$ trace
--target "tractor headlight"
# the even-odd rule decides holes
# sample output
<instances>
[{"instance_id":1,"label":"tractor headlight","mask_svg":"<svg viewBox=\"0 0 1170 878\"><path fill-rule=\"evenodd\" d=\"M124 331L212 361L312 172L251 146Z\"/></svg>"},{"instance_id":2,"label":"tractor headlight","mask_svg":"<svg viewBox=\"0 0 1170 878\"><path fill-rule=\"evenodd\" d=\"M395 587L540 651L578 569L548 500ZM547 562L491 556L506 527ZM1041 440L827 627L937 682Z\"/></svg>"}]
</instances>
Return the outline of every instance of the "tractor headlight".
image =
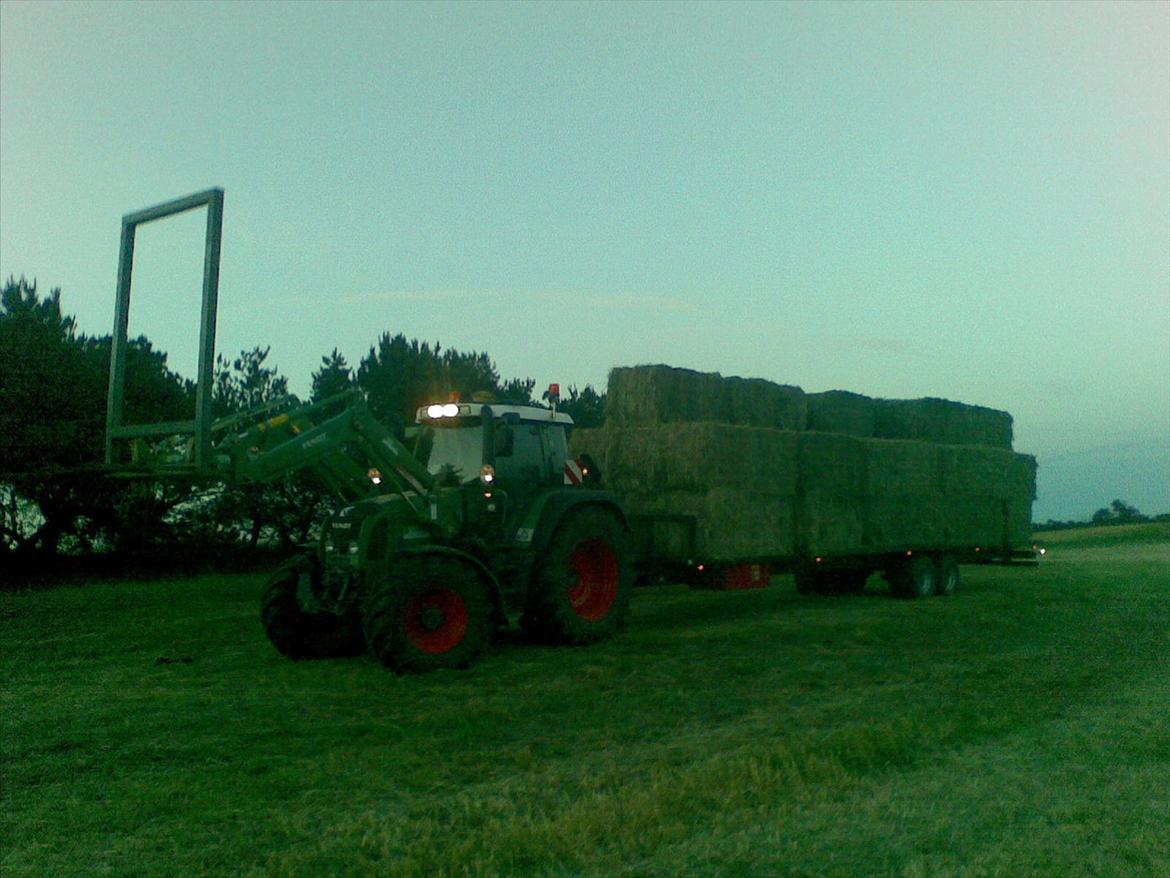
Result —
<instances>
[{"instance_id":1,"label":"tractor headlight","mask_svg":"<svg viewBox=\"0 0 1170 878\"><path fill-rule=\"evenodd\" d=\"M427 418L435 419L457 417L460 413L460 409L457 403L452 402L444 404L431 404L426 409Z\"/></svg>"}]
</instances>

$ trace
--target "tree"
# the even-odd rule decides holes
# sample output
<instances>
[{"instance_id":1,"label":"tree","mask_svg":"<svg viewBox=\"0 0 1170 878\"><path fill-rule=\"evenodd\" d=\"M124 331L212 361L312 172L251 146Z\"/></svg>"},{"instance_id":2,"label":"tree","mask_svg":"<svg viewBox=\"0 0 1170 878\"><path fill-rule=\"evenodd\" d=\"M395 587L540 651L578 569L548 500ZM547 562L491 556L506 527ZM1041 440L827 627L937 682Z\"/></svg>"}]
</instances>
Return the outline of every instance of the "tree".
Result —
<instances>
[{"instance_id":1,"label":"tree","mask_svg":"<svg viewBox=\"0 0 1170 878\"><path fill-rule=\"evenodd\" d=\"M513 379L501 387L498 369L487 353L443 349L438 341L434 345L397 334L383 333L358 366L356 381L366 394L372 413L390 427L396 430L413 421L418 408L430 402L447 400L454 394L469 400L479 393L517 401L529 401L535 382L530 379Z\"/></svg>"},{"instance_id":2,"label":"tree","mask_svg":"<svg viewBox=\"0 0 1170 878\"><path fill-rule=\"evenodd\" d=\"M229 364L228 360L221 355L217 355L213 394L213 409L217 417L237 414L266 402L276 400L288 395L288 380L275 369L264 365L271 348L257 346L250 350L245 350Z\"/></svg>"},{"instance_id":3,"label":"tree","mask_svg":"<svg viewBox=\"0 0 1170 878\"><path fill-rule=\"evenodd\" d=\"M518 405L535 405L532 395L536 383L534 378L513 378L506 381L500 386L499 398L502 402L506 402Z\"/></svg>"},{"instance_id":4,"label":"tree","mask_svg":"<svg viewBox=\"0 0 1170 878\"><path fill-rule=\"evenodd\" d=\"M1114 499L1109 506L1098 509L1093 515L1091 520L1093 524L1104 525L1134 523L1148 520L1147 516L1142 515L1137 508L1130 505L1119 499Z\"/></svg>"},{"instance_id":5,"label":"tree","mask_svg":"<svg viewBox=\"0 0 1170 878\"><path fill-rule=\"evenodd\" d=\"M123 482L114 482L98 471L103 457L110 338L77 335L75 319L62 311L60 288L42 298L35 282L10 277L0 292L0 466L4 467L3 513L0 517L0 550L29 558L55 555L67 537L83 547L118 541L119 527L114 513L142 493ZM178 420L194 408L190 385L166 367L166 354L155 350L143 336L128 343L126 408L127 422ZM160 521L157 495L146 508L153 523Z\"/></svg>"},{"instance_id":6,"label":"tree","mask_svg":"<svg viewBox=\"0 0 1170 878\"><path fill-rule=\"evenodd\" d=\"M310 532L319 519L326 494L304 473L292 473L271 483L222 485L206 490L199 501L183 512L182 523L193 537L205 543L241 543L254 550L264 538L271 538L285 548L307 540ZM265 364L271 348L256 346L230 361L219 355L214 382L213 407L219 417L238 414L288 395L288 380L274 367Z\"/></svg>"},{"instance_id":7,"label":"tree","mask_svg":"<svg viewBox=\"0 0 1170 878\"><path fill-rule=\"evenodd\" d=\"M317 402L344 392L354 386L354 379L353 372L342 355L335 347L329 356L322 357L322 366L312 375L311 396L311 401Z\"/></svg>"},{"instance_id":8,"label":"tree","mask_svg":"<svg viewBox=\"0 0 1170 878\"><path fill-rule=\"evenodd\" d=\"M575 385L570 386L568 398L561 401L559 409L572 417L576 427L585 428L593 428L603 426L605 418L604 410L606 397L604 393L598 394L592 385L587 384L582 390L578 391Z\"/></svg>"}]
</instances>

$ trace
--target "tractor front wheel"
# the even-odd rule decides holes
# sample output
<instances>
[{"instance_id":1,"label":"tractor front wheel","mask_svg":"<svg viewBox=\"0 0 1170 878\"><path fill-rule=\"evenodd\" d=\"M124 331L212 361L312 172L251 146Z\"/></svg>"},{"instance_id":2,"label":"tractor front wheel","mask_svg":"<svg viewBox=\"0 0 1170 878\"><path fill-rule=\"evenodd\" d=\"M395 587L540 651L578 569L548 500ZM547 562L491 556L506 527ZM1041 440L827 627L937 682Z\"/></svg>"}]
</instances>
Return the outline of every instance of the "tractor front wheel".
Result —
<instances>
[{"instance_id":1,"label":"tractor front wheel","mask_svg":"<svg viewBox=\"0 0 1170 878\"><path fill-rule=\"evenodd\" d=\"M584 508L568 514L537 561L530 584L526 608L520 624L529 636L538 641L561 643L587 643L611 636L623 625L632 591L634 576L632 557L625 528L611 513L599 508Z\"/></svg>"},{"instance_id":2,"label":"tractor front wheel","mask_svg":"<svg viewBox=\"0 0 1170 878\"><path fill-rule=\"evenodd\" d=\"M353 617L342 617L329 613L308 613L302 607L297 593L303 586L308 589L317 573L314 559L307 556L287 561L269 579L261 597L261 621L269 639L280 652L293 659L316 659L359 655L364 650L360 626Z\"/></svg>"},{"instance_id":3,"label":"tractor front wheel","mask_svg":"<svg viewBox=\"0 0 1170 878\"><path fill-rule=\"evenodd\" d=\"M493 613L486 591L475 571L458 559L439 555L403 558L391 568L388 576L370 585L363 606L363 626L369 651L387 667L399 672L424 672L444 668L461 668L470 664L486 649L493 627Z\"/></svg>"}]
</instances>

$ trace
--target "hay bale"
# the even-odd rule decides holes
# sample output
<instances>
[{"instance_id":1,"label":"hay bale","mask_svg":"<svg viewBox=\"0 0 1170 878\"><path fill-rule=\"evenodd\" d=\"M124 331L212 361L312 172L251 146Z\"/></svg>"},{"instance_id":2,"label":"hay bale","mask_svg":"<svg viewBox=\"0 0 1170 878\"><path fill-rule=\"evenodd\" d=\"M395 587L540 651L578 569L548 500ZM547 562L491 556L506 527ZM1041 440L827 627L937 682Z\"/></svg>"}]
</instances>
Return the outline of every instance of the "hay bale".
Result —
<instances>
[{"instance_id":1,"label":"hay bale","mask_svg":"<svg viewBox=\"0 0 1170 878\"><path fill-rule=\"evenodd\" d=\"M609 435L604 428L578 428L574 427L569 438L569 446L570 454L575 458L587 454L591 456L605 475L608 465L608 457Z\"/></svg>"},{"instance_id":2,"label":"hay bale","mask_svg":"<svg viewBox=\"0 0 1170 878\"><path fill-rule=\"evenodd\" d=\"M724 392L722 377L717 373L704 373L661 365L615 367L609 374L606 408L606 423L625 425L701 421L727 422L730 414L729 400Z\"/></svg>"},{"instance_id":3,"label":"hay bale","mask_svg":"<svg viewBox=\"0 0 1170 878\"><path fill-rule=\"evenodd\" d=\"M797 506L797 530L796 541L802 551L814 555L828 555L841 552L857 552L863 545L865 519L865 499L859 495L848 495L813 489L803 492L799 498Z\"/></svg>"},{"instance_id":4,"label":"hay bale","mask_svg":"<svg viewBox=\"0 0 1170 878\"><path fill-rule=\"evenodd\" d=\"M951 508L946 499L938 495L899 494L871 496L865 499L862 545L866 551L881 552L899 552L911 547L936 547L947 545L944 540L947 524L952 521Z\"/></svg>"},{"instance_id":5,"label":"hay bale","mask_svg":"<svg viewBox=\"0 0 1170 878\"><path fill-rule=\"evenodd\" d=\"M1034 457L996 448L961 446L939 446L942 465L942 490L949 496L984 496L1032 500L1035 496L1036 461Z\"/></svg>"},{"instance_id":6,"label":"hay bale","mask_svg":"<svg viewBox=\"0 0 1170 878\"><path fill-rule=\"evenodd\" d=\"M799 435L799 458L797 463L800 475L800 483L804 491L814 491L846 496L861 496L865 491L870 443L859 438L838 434L807 432Z\"/></svg>"},{"instance_id":7,"label":"hay bale","mask_svg":"<svg viewBox=\"0 0 1170 878\"><path fill-rule=\"evenodd\" d=\"M808 394L806 398L808 410L808 430L870 438L875 435L876 409L874 400L863 395L841 390L833 390L825 392Z\"/></svg>"},{"instance_id":8,"label":"hay bale","mask_svg":"<svg viewBox=\"0 0 1170 878\"><path fill-rule=\"evenodd\" d=\"M709 423L689 423L642 427L622 427L607 425L606 464L602 470L605 483L617 492L643 493L659 490L706 490L710 488L732 488L771 494L792 495L796 489L798 433Z\"/></svg>"},{"instance_id":9,"label":"hay bale","mask_svg":"<svg viewBox=\"0 0 1170 878\"><path fill-rule=\"evenodd\" d=\"M866 453L865 494L872 497L905 496L930 496L943 492L943 453L940 446L924 442L887 440L874 440L865 441Z\"/></svg>"},{"instance_id":10,"label":"hay bale","mask_svg":"<svg viewBox=\"0 0 1170 878\"><path fill-rule=\"evenodd\" d=\"M778 384L762 379L748 379L736 377L724 378L724 391L728 400L728 423L740 425L773 428L783 430L804 430L807 425L807 397L799 387Z\"/></svg>"},{"instance_id":11,"label":"hay bale","mask_svg":"<svg viewBox=\"0 0 1170 878\"><path fill-rule=\"evenodd\" d=\"M1012 440L1012 417L1006 412L935 398L924 398L915 400L875 400L875 429L873 435L877 438L912 440L961 445L983 445L1010 449Z\"/></svg>"},{"instance_id":12,"label":"hay bale","mask_svg":"<svg viewBox=\"0 0 1170 878\"><path fill-rule=\"evenodd\" d=\"M1032 499L1014 498L1007 499L1006 522L1006 541L1005 545L1013 547L1022 547L1031 545L1032 533L1032 523L1031 519L1032 507Z\"/></svg>"},{"instance_id":13,"label":"hay bale","mask_svg":"<svg viewBox=\"0 0 1170 878\"><path fill-rule=\"evenodd\" d=\"M713 422L784 429L804 429L807 422L807 405L803 391L799 388L758 379L725 378L718 373L704 373L662 365L616 367L610 371L606 403L606 423L623 426L688 422Z\"/></svg>"},{"instance_id":14,"label":"hay bale","mask_svg":"<svg viewBox=\"0 0 1170 878\"><path fill-rule=\"evenodd\" d=\"M670 491L628 494L623 497L628 512L634 519L638 530L653 543L652 550L656 557L681 562L699 558L709 561L727 563L790 555L794 550L794 513L792 497L735 489L713 488L705 491ZM689 519L694 523L690 528L677 519Z\"/></svg>"}]
</instances>

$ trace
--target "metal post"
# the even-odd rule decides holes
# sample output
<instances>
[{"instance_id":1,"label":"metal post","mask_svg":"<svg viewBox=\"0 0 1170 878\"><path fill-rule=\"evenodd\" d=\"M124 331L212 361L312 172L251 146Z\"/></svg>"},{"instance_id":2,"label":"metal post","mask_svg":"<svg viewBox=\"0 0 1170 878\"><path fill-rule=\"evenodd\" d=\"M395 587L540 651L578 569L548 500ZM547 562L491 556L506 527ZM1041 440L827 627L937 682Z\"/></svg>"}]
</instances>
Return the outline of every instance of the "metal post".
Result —
<instances>
[{"instance_id":1,"label":"metal post","mask_svg":"<svg viewBox=\"0 0 1170 878\"><path fill-rule=\"evenodd\" d=\"M195 459L197 470L204 471L212 467L211 436L216 324L222 227L223 191L217 188L209 193L206 227L204 271L195 415L196 427Z\"/></svg>"},{"instance_id":2,"label":"metal post","mask_svg":"<svg viewBox=\"0 0 1170 878\"><path fill-rule=\"evenodd\" d=\"M123 425L124 388L131 280L136 224L129 221L129 217L123 217L117 283L115 315L111 352L107 413L107 425L105 441L105 464L113 464L113 446L115 435Z\"/></svg>"}]
</instances>

